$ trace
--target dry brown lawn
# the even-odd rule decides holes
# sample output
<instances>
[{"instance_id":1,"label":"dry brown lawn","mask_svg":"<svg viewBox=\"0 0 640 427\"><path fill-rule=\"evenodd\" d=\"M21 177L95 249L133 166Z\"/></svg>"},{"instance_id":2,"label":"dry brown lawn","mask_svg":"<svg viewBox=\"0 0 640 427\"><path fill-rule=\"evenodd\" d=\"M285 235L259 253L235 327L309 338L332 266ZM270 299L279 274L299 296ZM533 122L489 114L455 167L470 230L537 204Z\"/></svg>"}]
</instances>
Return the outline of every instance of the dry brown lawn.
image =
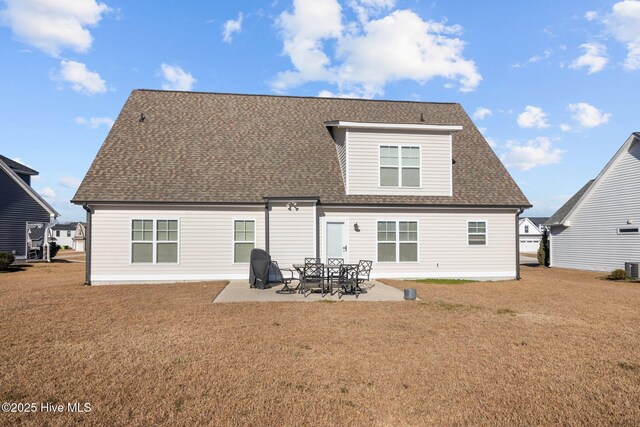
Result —
<instances>
[{"instance_id":1,"label":"dry brown lawn","mask_svg":"<svg viewBox=\"0 0 640 427\"><path fill-rule=\"evenodd\" d=\"M377 303L247 303L211 304L224 283L82 287L83 264L51 262L0 275L0 401L50 403L90 402L93 411L83 414L0 414L0 424L29 425L67 425L76 421L91 425L462 425L570 425L640 425L640 284L608 282L593 273L539 268L523 268L523 281L453 285L414 284L421 302ZM388 281L402 288L407 282Z\"/></svg>"}]
</instances>

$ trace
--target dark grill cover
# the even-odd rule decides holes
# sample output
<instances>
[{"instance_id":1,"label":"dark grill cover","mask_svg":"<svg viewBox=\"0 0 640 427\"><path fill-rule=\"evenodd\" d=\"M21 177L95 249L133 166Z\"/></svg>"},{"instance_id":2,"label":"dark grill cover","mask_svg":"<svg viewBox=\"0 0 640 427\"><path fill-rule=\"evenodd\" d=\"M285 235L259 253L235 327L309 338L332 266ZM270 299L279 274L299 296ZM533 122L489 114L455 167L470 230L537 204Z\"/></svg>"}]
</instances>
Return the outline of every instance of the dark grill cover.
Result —
<instances>
[{"instance_id":1,"label":"dark grill cover","mask_svg":"<svg viewBox=\"0 0 640 427\"><path fill-rule=\"evenodd\" d=\"M270 256L265 250L255 248L250 252L250 274L249 279L250 287L254 288L263 289L268 288L270 261Z\"/></svg>"}]
</instances>

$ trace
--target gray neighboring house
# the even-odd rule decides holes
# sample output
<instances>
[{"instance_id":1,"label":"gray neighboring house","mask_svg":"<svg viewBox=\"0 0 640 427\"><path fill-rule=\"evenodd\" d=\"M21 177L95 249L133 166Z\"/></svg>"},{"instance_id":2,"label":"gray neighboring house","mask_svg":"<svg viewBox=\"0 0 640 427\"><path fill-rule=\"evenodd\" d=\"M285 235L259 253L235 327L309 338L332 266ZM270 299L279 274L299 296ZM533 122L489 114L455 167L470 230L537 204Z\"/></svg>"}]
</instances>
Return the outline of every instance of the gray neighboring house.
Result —
<instances>
[{"instance_id":1,"label":"gray neighboring house","mask_svg":"<svg viewBox=\"0 0 640 427\"><path fill-rule=\"evenodd\" d=\"M608 271L625 268L625 262L640 262L640 133L636 132L631 135L595 179L589 181L566 203L543 224L550 228L550 262L552 267L560 267L599 271Z\"/></svg>"},{"instance_id":2,"label":"gray neighboring house","mask_svg":"<svg viewBox=\"0 0 640 427\"><path fill-rule=\"evenodd\" d=\"M140 90L133 90L72 201L87 210L87 282L92 284L162 282L248 278L250 250L263 247L284 268L307 257L340 257L348 263L373 260L372 277L462 277L486 279L518 278L518 218L530 204L460 104Z\"/></svg>"},{"instance_id":3,"label":"gray neighboring house","mask_svg":"<svg viewBox=\"0 0 640 427\"><path fill-rule=\"evenodd\" d=\"M31 177L38 174L38 172L4 156L0 155L0 252L10 252L15 254L17 258L26 258L28 254L33 258L46 258L48 252L46 245L47 229L54 224L56 219L59 215L31 186Z\"/></svg>"}]
</instances>

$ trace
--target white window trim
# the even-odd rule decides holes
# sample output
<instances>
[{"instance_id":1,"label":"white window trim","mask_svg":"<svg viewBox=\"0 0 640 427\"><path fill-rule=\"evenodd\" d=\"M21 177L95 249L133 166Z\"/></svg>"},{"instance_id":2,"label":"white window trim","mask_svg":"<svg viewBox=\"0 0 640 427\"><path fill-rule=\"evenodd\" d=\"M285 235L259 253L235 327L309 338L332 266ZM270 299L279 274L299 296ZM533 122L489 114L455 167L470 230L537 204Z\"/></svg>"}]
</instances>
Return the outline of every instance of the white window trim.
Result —
<instances>
[{"instance_id":1,"label":"white window trim","mask_svg":"<svg viewBox=\"0 0 640 427\"><path fill-rule=\"evenodd\" d=\"M639 226L629 225L627 226L622 226L617 228L617 234L620 235L636 235L640 234L640 228ZM627 229L628 228L634 228L639 231L631 232L622 232L619 230L623 229Z\"/></svg>"},{"instance_id":2,"label":"white window trim","mask_svg":"<svg viewBox=\"0 0 640 427\"><path fill-rule=\"evenodd\" d=\"M466 222L466 245L469 247L476 247L481 248L488 247L489 245L489 223L487 219L468 219ZM483 245L470 245L469 242L469 223L471 222L484 222L485 224L485 244ZM471 233L474 234L483 234L481 233Z\"/></svg>"},{"instance_id":3,"label":"white window trim","mask_svg":"<svg viewBox=\"0 0 640 427\"><path fill-rule=\"evenodd\" d=\"M417 189L422 189L422 146L419 144L408 144L386 143L379 143L378 148L377 161L378 189L404 189L408 190ZM382 186L381 183L381 147L398 147L398 186ZM419 172L419 186L402 186L402 154L401 152L404 147L409 148L418 148L419 154L419 164L417 168ZM407 169L416 169L412 166Z\"/></svg>"},{"instance_id":4,"label":"white window trim","mask_svg":"<svg viewBox=\"0 0 640 427\"><path fill-rule=\"evenodd\" d=\"M375 263L386 264L416 264L420 262L420 221L417 219L390 219L382 218L375 220L375 248L376 252L375 259ZM378 239L378 222L396 222L396 238L395 242L396 248L396 254L395 261L379 261L378 251L378 246L380 242ZM400 261L400 257L399 222L416 222L417 226L417 240L415 241L417 248L417 257L416 261ZM415 243L412 241L407 241L401 243ZM390 242L381 242L384 243L392 243Z\"/></svg>"},{"instance_id":5,"label":"white window trim","mask_svg":"<svg viewBox=\"0 0 640 427\"><path fill-rule=\"evenodd\" d=\"M181 261L180 257L181 245L181 223L180 218L174 217L144 217L130 217L129 220L129 265L166 265L173 266L180 265ZM157 221L160 220L168 220L177 221L177 262L173 263L157 262ZM152 221L152 241L135 241L132 239L133 221L135 220L148 220ZM138 262L134 263L132 259L133 257L132 250L134 241L136 243L152 243L152 262ZM172 241L168 241L165 243L175 243Z\"/></svg>"},{"instance_id":6,"label":"white window trim","mask_svg":"<svg viewBox=\"0 0 640 427\"><path fill-rule=\"evenodd\" d=\"M254 249L257 248L257 244L258 224L257 218L242 217L232 218L231 227L231 260L233 265L248 265L250 262L250 260L246 262L235 262L235 243L247 243L250 241L242 241L236 242L235 237L235 221L254 221L254 239L253 241L254 245Z\"/></svg>"}]
</instances>

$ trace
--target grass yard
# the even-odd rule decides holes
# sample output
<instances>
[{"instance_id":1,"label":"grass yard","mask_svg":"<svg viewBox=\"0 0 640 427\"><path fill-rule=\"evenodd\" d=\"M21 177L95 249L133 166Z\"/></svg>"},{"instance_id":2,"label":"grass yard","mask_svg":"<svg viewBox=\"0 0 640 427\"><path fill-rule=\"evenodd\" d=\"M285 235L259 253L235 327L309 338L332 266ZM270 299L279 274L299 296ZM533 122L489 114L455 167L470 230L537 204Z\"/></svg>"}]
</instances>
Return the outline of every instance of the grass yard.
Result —
<instances>
[{"instance_id":1,"label":"grass yard","mask_svg":"<svg viewBox=\"0 0 640 427\"><path fill-rule=\"evenodd\" d=\"M510 425L639 425L640 413L640 284L609 282L594 273L524 267L521 282L442 284L387 281L394 286L417 288L420 302L376 303L210 303L225 283L83 287L83 264L58 262L25 267L22 271L0 274L0 402L90 402L93 411L83 414L0 414L0 425L68 425L76 421L89 425L184 425L205 424L232 425Z\"/></svg>"}]
</instances>

